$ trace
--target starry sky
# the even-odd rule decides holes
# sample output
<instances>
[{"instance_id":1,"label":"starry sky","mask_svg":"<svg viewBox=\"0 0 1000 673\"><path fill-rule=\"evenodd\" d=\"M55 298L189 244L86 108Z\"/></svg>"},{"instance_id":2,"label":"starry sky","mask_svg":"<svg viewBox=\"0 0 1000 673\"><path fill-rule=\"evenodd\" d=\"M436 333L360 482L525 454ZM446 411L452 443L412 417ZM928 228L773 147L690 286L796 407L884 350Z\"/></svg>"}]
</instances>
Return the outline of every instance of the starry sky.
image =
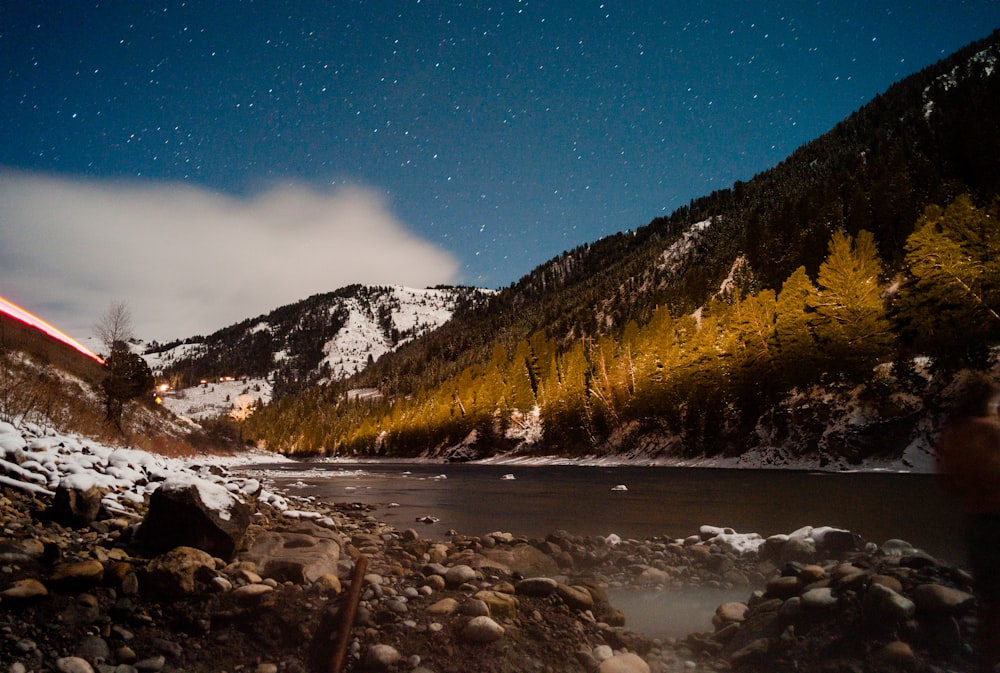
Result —
<instances>
[{"instance_id":1,"label":"starry sky","mask_svg":"<svg viewBox=\"0 0 1000 673\"><path fill-rule=\"evenodd\" d=\"M118 1L38 0L0 3L0 293L81 338L113 300L130 304L140 338L161 340L203 334L315 293L353 283L427 285L447 282L502 288L564 250L639 226L695 199L773 166L899 80L1000 27L1000 4L992 0L885 2L858 0L701 2L617 0L424 0Z\"/></svg>"}]
</instances>

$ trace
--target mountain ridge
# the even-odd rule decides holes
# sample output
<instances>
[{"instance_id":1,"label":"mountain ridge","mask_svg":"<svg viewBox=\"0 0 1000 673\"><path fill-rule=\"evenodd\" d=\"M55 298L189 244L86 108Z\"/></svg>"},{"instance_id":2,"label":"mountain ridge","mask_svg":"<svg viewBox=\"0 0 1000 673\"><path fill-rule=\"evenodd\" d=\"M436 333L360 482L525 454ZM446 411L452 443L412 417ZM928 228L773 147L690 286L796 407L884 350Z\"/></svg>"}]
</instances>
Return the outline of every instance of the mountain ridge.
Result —
<instances>
[{"instance_id":1,"label":"mountain ridge","mask_svg":"<svg viewBox=\"0 0 1000 673\"><path fill-rule=\"evenodd\" d=\"M354 284L326 293L317 294L223 328L205 337L198 336L165 344L152 344L143 352L155 372L175 389L190 389L208 381L217 382L221 379L252 379L251 385L267 385L263 401L270 399L270 387L280 396L309 386L340 379L358 372L385 354L446 322L456 310L463 310L481 300L489 291L465 287L410 288L403 286L368 286Z\"/></svg>"},{"instance_id":2,"label":"mountain ridge","mask_svg":"<svg viewBox=\"0 0 1000 673\"><path fill-rule=\"evenodd\" d=\"M670 404L669 418L633 407L635 390L625 390L626 406L618 409L613 398L622 390L597 386L606 362L615 363L632 334L658 319L670 323L681 341L690 341L707 324L712 328L745 299L766 290L776 295L801 267L806 284L816 283L837 237L843 237L850 257L863 232L870 231L872 250L885 286L905 280L908 240L929 205L946 206L965 193L979 207L1000 194L1000 125L1000 77L993 76L1000 44L997 33L894 85L818 139L801 147L772 169L699 199L640 228L584 244L542 264L477 307L422 338L409 343L343 383L301 392L300 399L274 405L254 421L251 434L279 450L405 454L462 446L476 448L462 455L479 457L511 446L506 435L512 413L531 414L531 406L562 381L572 356L584 370L577 399L581 411L542 407L540 423L550 432L549 449L571 442L605 451L626 452L662 433L650 452L742 451L729 441L710 449L716 425L746 438L774 431L753 426L754 405L743 409L741 418L727 418L727 407L750 404L755 394L749 389L733 402L707 382L717 371L693 369L685 375L695 377ZM900 452L915 440L889 428L892 414L915 415L920 411L882 408L891 417L861 438L845 419L833 453ZM387 398L414 399L414 418L403 423L400 409L376 408L361 412L343 404L341 394L349 387L379 388ZM327 408L317 426L299 430L282 427L285 413L311 427L320 417L296 415L306 406ZM776 418L790 413L770 390L759 413ZM921 352L910 336L895 345L900 366ZM501 406L469 411L471 403L493 395ZM815 440L782 430L784 441L814 446ZM619 418L621 410L640 415L634 428ZM846 380L841 385L842 402L849 405L852 394ZM929 395L939 394L948 384L938 380ZM440 415L435 429L424 424L434 413ZM892 447L877 449L881 431ZM508 376L486 390L488 377ZM544 372L556 376L543 391ZM562 427L555 412L574 420ZM328 419L354 413L352 422ZM882 309L899 310L889 297ZM822 317L807 306L811 321ZM825 434L823 427L810 423L811 430ZM748 372L732 371L742 382Z\"/></svg>"}]
</instances>

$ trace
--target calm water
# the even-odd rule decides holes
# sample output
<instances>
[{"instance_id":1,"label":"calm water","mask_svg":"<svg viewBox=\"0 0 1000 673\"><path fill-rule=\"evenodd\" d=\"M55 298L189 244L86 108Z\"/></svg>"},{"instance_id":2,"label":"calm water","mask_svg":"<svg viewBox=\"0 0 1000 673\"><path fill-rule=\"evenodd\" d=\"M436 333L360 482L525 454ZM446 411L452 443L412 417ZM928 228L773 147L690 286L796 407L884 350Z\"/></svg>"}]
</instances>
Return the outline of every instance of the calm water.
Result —
<instances>
[{"instance_id":1,"label":"calm water","mask_svg":"<svg viewBox=\"0 0 1000 673\"><path fill-rule=\"evenodd\" d=\"M582 535L606 535L613 532L625 538L682 537L697 533L701 524L732 527L739 532L754 532L766 535L791 532L806 525L828 525L848 529L875 543L899 537L945 561L963 563L961 511L958 503L940 489L933 475L791 472L680 468L550 466L522 467L457 464L441 465L379 463L350 465L321 463L256 466L281 492L339 502L359 502L380 506L375 515L401 529L414 528L426 537L443 537L449 529L476 536L499 530L537 538L559 529ZM629 628L657 637L680 636L711 629L711 616L722 601L746 601L751 589L684 588L659 591L609 590L611 603L624 611ZM426 515L441 520L429 526L415 521Z\"/></svg>"},{"instance_id":2,"label":"calm water","mask_svg":"<svg viewBox=\"0 0 1000 673\"><path fill-rule=\"evenodd\" d=\"M548 466L523 467L459 464L437 465L384 463L351 465L323 463L261 466L279 489L295 495L308 495L331 501L352 501L383 506L375 514L400 529L412 527L428 537L443 536L450 529L475 536L499 530L538 538L558 529L585 535L616 533L623 537L644 538L659 535L682 537L696 533L702 524L730 527L738 531L767 535L791 532L801 527L827 525L848 529L875 543L899 537L941 559L960 564L963 560L960 505L939 488L933 475L726 470L698 468ZM415 521L420 516L436 516L440 522L429 526ZM612 490L622 484L627 490Z\"/></svg>"}]
</instances>

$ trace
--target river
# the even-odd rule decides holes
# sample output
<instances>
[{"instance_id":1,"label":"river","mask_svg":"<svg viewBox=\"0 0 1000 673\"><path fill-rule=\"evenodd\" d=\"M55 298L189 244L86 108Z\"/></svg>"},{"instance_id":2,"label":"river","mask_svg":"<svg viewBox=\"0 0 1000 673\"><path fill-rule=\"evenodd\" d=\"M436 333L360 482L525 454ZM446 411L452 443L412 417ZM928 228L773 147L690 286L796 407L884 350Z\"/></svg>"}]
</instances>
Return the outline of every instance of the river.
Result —
<instances>
[{"instance_id":1,"label":"river","mask_svg":"<svg viewBox=\"0 0 1000 673\"><path fill-rule=\"evenodd\" d=\"M618 535L624 538L683 537L697 533L702 524L730 527L741 533L780 534L806 526L828 525L850 530L875 543L898 537L942 560L963 564L961 506L941 488L933 474L857 473L657 467L522 466L408 463L285 463L244 468L262 472L280 492L338 502L357 502L380 506L374 515L402 529L413 528L426 537L444 537L449 529L474 536L499 531L539 538L557 529L580 535ZM703 626L716 605L725 600L746 600L747 589L731 595L676 592L666 595L618 592L612 601L627 613L631 627L656 635L682 635ZM438 521L427 526L416 519L430 516Z\"/></svg>"}]
</instances>

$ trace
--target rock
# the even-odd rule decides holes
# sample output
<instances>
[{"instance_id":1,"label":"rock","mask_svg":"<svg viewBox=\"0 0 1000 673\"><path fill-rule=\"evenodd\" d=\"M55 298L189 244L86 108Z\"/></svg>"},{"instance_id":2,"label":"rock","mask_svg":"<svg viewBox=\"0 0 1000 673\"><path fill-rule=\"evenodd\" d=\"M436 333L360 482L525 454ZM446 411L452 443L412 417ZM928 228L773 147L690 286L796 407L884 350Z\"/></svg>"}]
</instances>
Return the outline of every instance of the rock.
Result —
<instances>
[{"instance_id":1,"label":"rock","mask_svg":"<svg viewBox=\"0 0 1000 673\"><path fill-rule=\"evenodd\" d=\"M440 600L425 609L427 613L437 615L449 615L455 613L459 606L458 600L448 597Z\"/></svg>"},{"instance_id":2,"label":"rock","mask_svg":"<svg viewBox=\"0 0 1000 673\"><path fill-rule=\"evenodd\" d=\"M598 669L598 673L650 673L650 667L642 658L633 653L625 653L612 656L602 661Z\"/></svg>"},{"instance_id":3,"label":"rock","mask_svg":"<svg viewBox=\"0 0 1000 673\"><path fill-rule=\"evenodd\" d=\"M278 531L267 531L256 536L252 545L247 552L240 554L240 559L253 562L261 575L280 582L291 581L299 584L312 583L324 575L336 575L342 547L333 532L304 520L290 530Z\"/></svg>"},{"instance_id":4,"label":"rock","mask_svg":"<svg viewBox=\"0 0 1000 673\"><path fill-rule=\"evenodd\" d=\"M471 619L463 628L461 634L464 639L474 642L481 643L488 643L496 641L503 637L505 630L501 625L488 616L478 616Z\"/></svg>"},{"instance_id":5,"label":"rock","mask_svg":"<svg viewBox=\"0 0 1000 673\"><path fill-rule=\"evenodd\" d=\"M242 601L247 602L252 602L257 600L264 596L273 592L274 588L266 584L248 584L234 589L232 593Z\"/></svg>"},{"instance_id":6,"label":"rock","mask_svg":"<svg viewBox=\"0 0 1000 673\"><path fill-rule=\"evenodd\" d=\"M198 583L209 583L215 575L215 562L212 556L206 552L195 548L181 546L151 560L147 566L144 578L146 585L154 592L169 597L177 597L194 594L198 589Z\"/></svg>"},{"instance_id":7,"label":"rock","mask_svg":"<svg viewBox=\"0 0 1000 673\"><path fill-rule=\"evenodd\" d=\"M537 577L535 578L528 578L518 581L515 585L515 589L516 593L534 597L545 597L554 593L559 583L550 578L544 577Z\"/></svg>"},{"instance_id":8,"label":"rock","mask_svg":"<svg viewBox=\"0 0 1000 673\"><path fill-rule=\"evenodd\" d=\"M800 596L802 607L807 610L823 610L832 607L837 604L838 600L832 593L831 589L827 587L817 588L806 591Z\"/></svg>"},{"instance_id":9,"label":"rock","mask_svg":"<svg viewBox=\"0 0 1000 673\"><path fill-rule=\"evenodd\" d=\"M468 582L474 581L477 575L474 569L467 565L459 564L448 569L445 574L444 578L448 586L455 587Z\"/></svg>"},{"instance_id":10,"label":"rock","mask_svg":"<svg viewBox=\"0 0 1000 673\"><path fill-rule=\"evenodd\" d=\"M441 544L433 544L428 550L428 556L431 563L443 564L447 559L449 552L447 545Z\"/></svg>"},{"instance_id":11,"label":"rock","mask_svg":"<svg viewBox=\"0 0 1000 673\"><path fill-rule=\"evenodd\" d=\"M639 585L643 586L650 585L661 585L669 584L672 576L667 572L658 568L647 566L641 572L634 582Z\"/></svg>"},{"instance_id":12,"label":"rock","mask_svg":"<svg viewBox=\"0 0 1000 673\"><path fill-rule=\"evenodd\" d=\"M111 653L110 648L105 640L98 636L89 635L83 637L74 649L75 655L85 660L94 665L98 665L106 662L110 659Z\"/></svg>"},{"instance_id":13,"label":"rock","mask_svg":"<svg viewBox=\"0 0 1000 673\"><path fill-rule=\"evenodd\" d=\"M746 604L738 602L726 602L718 606L715 612L715 616L721 626L735 622L743 622L748 608Z\"/></svg>"},{"instance_id":14,"label":"rock","mask_svg":"<svg viewBox=\"0 0 1000 673\"><path fill-rule=\"evenodd\" d=\"M798 537L792 536L781 547L778 558L781 563L797 562L806 563L811 561L816 558L817 553L816 544L811 538L805 537Z\"/></svg>"},{"instance_id":15,"label":"rock","mask_svg":"<svg viewBox=\"0 0 1000 673\"><path fill-rule=\"evenodd\" d=\"M382 644L376 644L369 647L365 656L365 666L370 669L378 671L385 671L390 669L402 658L400 652L390 645Z\"/></svg>"},{"instance_id":16,"label":"rock","mask_svg":"<svg viewBox=\"0 0 1000 673\"><path fill-rule=\"evenodd\" d=\"M41 558L44 554L44 546L42 542L38 540L30 539L21 541L15 544L5 541L0 541L0 564L22 564L29 563L33 560Z\"/></svg>"},{"instance_id":17,"label":"rock","mask_svg":"<svg viewBox=\"0 0 1000 673\"><path fill-rule=\"evenodd\" d=\"M905 555L912 554L915 550L913 546L908 542L898 539L891 539L884 542L881 547L882 554L892 557L900 557Z\"/></svg>"},{"instance_id":18,"label":"rock","mask_svg":"<svg viewBox=\"0 0 1000 673\"><path fill-rule=\"evenodd\" d=\"M183 649L179 643L163 638L156 637L151 639L150 643L156 651L175 660L179 660L183 654Z\"/></svg>"},{"instance_id":19,"label":"rock","mask_svg":"<svg viewBox=\"0 0 1000 673\"><path fill-rule=\"evenodd\" d=\"M751 665L762 662L770 649L770 641L766 638L758 638L735 652L730 657L730 662L734 668Z\"/></svg>"},{"instance_id":20,"label":"rock","mask_svg":"<svg viewBox=\"0 0 1000 673\"><path fill-rule=\"evenodd\" d=\"M896 640L885 645L874 654L874 658L877 663L891 667L906 668L910 668L914 666L916 662L916 657L910 645L902 641Z\"/></svg>"},{"instance_id":21,"label":"rock","mask_svg":"<svg viewBox=\"0 0 1000 673\"><path fill-rule=\"evenodd\" d=\"M467 616L490 616L490 609L485 601L477 599L469 599L460 606L460 613Z\"/></svg>"},{"instance_id":22,"label":"rock","mask_svg":"<svg viewBox=\"0 0 1000 673\"><path fill-rule=\"evenodd\" d=\"M865 593L862 602L862 614L865 620L874 626L886 626L890 627L913 616L916 610L915 603L904 596L881 584L872 584Z\"/></svg>"},{"instance_id":23,"label":"rock","mask_svg":"<svg viewBox=\"0 0 1000 673\"><path fill-rule=\"evenodd\" d=\"M242 542L250 521L250 508L236 498L222 485L192 477L167 479L151 494L148 510L138 531L138 540L149 553L159 554L180 546L192 547L227 560L231 558ZM176 525L182 520L185 525Z\"/></svg>"},{"instance_id":24,"label":"rock","mask_svg":"<svg viewBox=\"0 0 1000 673\"><path fill-rule=\"evenodd\" d=\"M94 673L94 670L90 663L79 657L61 657L56 662L56 668L59 673Z\"/></svg>"},{"instance_id":25,"label":"rock","mask_svg":"<svg viewBox=\"0 0 1000 673\"><path fill-rule=\"evenodd\" d=\"M859 550L862 542L860 536L849 531L840 529L830 528L818 528L813 530L812 537L821 551L825 554L838 555Z\"/></svg>"},{"instance_id":26,"label":"rock","mask_svg":"<svg viewBox=\"0 0 1000 673\"><path fill-rule=\"evenodd\" d=\"M826 572L821 566L815 565L805 565L798 571L798 577L803 584L807 585L824 580L827 576Z\"/></svg>"},{"instance_id":27,"label":"rock","mask_svg":"<svg viewBox=\"0 0 1000 673\"><path fill-rule=\"evenodd\" d=\"M875 574L871 576L871 584L879 584L891 589L900 594L903 590L902 583L894 577L882 574Z\"/></svg>"},{"instance_id":28,"label":"rock","mask_svg":"<svg viewBox=\"0 0 1000 673\"><path fill-rule=\"evenodd\" d=\"M58 564L49 579L50 584L56 591L71 593L79 592L98 585L102 582L104 575L104 567L99 561L93 560L79 561Z\"/></svg>"},{"instance_id":29,"label":"rock","mask_svg":"<svg viewBox=\"0 0 1000 673\"><path fill-rule=\"evenodd\" d=\"M556 586L556 593L563 601L569 607L576 610L587 610L594 607L594 600L592 595L586 588L579 586L572 586L560 583Z\"/></svg>"},{"instance_id":30,"label":"rock","mask_svg":"<svg viewBox=\"0 0 1000 673\"><path fill-rule=\"evenodd\" d=\"M910 594L917 608L921 612L932 614L944 614L949 615L965 611L971 607L975 599L973 595L956 589L936 584L923 584L916 587Z\"/></svg>"},{"instance_id":31,"label":"rock","mask_svg":"<svg viewBox=\"0 0 1000 673\"><path fill-rule=\"evenodd\" d=\"M517 617L518 599L514 596L496 591L484 590L475 594L475 598L484 602L488 607L490 616L501 617L513 620Z\"/></svg>"},{"instance_id":32,"label":"rock","mask_svg":"<svg viewBox=\"0 0 1000 673\"><path fill-rule=\"evenodd\" d=\"M55 521L68 527L79 528L86 527L97 519L101 506L102 492L94 484L82 489L75 485L72 476L62 480L56 489L52 504L48 511L48 515Z\"/></svg>"},{"instance_id":33,"label":"rock","mask_svg":"<svg viewBox=\"0 0 1000 673\"><path fill-rule=\"evenodd\" d=\"M145 673L157 673L163 669L166 663L166 658L162 655L156 655L156 656L145 658L135 663L134 666L138 671Z\"/></svg>"},{"instance_id":34,"label":"rock","mask_svg":"<svg viewBox=\"0 0 1000 673\"><path fill-rule=\"evenodd\" d=\"M799 578L794 576L786 576L782 577L778 577L768 581L765 586L766 595L770 597L785 599L797 595L800 591L802 587Z\"/></svg>"},{"instance_id":35,"label":"rock","mask_svg":"<svg viewBox=\"0 0 1000 673\"><path fill-rule=\"evenodd\" d=\"M600 645L595 647L592 655L599 663L614 656L612 648L607 645Z\"/></svg>"},{"instance_id":36,"label":"rock","mask_svg":"<svg viewBox=\"0 0 1000 673\"><path fill-rule=\"evenodd\" d=\"M338 595L342 592L342 584L338 576L333 573L326 573L317 578L314 582L314 586L320 590L329 592Z\"/></svg>"},{"instance_id":37,"label":"rock","mask_svg":"<svg viewBox=\"0 0 1000 673\"><path fill-rule=\"evenodd\" d=\"M47 588L38 580L31 578L26 578L15 582L9 587L0 592L0 597L5 601L24 601L36 598L47 596L48 592Z\"/></svg>"},{"instance_id":38,"label":"rock","mask_svg":"<svg viewBox=\"0 0 1000 673\"><path fill-rule=\"evenodd\" d=\"M555 559L533 546L526 544L518 544L512 547L498 547L494 549L484 550L483 556L490 561L500 564L511 572L527 577L538 576L549 576L559 573L559 566Z\"/></svg>"}]
</instances>

